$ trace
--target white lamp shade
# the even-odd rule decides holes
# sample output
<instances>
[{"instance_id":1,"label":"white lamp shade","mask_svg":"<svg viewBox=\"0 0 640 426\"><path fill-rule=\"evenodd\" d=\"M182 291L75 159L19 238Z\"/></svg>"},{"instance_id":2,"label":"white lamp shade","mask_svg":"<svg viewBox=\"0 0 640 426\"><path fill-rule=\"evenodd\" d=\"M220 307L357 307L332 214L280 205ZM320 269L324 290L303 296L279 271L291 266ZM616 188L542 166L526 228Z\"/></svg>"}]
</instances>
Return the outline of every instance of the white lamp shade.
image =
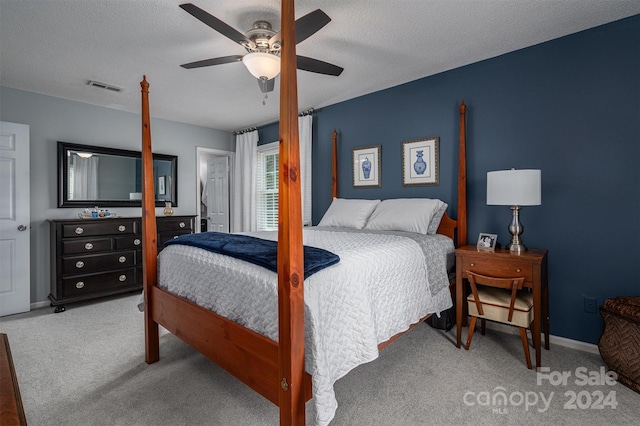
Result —
<instances>
[{"instance_id":1,"label":"white lamp shade","mask_svg":"<svg viewBox=\"0 0 640 426\"><path fill-rule=\"evenodd\" d=\"M280 71L280 57L272 54L260 52L254 52L248 54L243 57L243 62L251 74L258 79L265 78L268 80L272 79L278 75Z\"/></svg>"},{"instance_id":2,"label":"white lamp shade","mask_svg":"<svg viewBox=\"0 0 640 426\"><path fill-rule=\"evenodd\" d=\"M487 205L494 205L525 206L541 205L541 170L513 170L492 171L487 173Z\"/></svg>"}]
</instances>

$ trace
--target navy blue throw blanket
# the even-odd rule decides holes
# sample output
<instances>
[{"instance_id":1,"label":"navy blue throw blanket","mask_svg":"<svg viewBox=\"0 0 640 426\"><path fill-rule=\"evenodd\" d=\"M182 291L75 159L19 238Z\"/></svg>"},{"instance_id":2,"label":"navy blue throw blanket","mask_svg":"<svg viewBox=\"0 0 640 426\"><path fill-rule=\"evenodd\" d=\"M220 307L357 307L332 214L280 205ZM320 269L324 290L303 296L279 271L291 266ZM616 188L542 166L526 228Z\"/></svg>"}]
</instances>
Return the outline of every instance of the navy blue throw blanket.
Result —
<instances>
[{"instance_id":1,"label":"navy blue throw blanket","mask_svg":"<svg viewBox=\"0 0 640 426\"><path fill-rule=\"evenodd\" d=\"M252 236L214 232L205 232L196 234L185 234L164 243L164 245L179 244L201 248L206 250L240 259L277 272L277 242L258 238ZM320 248L304 246L304 279L325 268L338 263L340 259L338 255Z\"/></svg>"}]
</instances>

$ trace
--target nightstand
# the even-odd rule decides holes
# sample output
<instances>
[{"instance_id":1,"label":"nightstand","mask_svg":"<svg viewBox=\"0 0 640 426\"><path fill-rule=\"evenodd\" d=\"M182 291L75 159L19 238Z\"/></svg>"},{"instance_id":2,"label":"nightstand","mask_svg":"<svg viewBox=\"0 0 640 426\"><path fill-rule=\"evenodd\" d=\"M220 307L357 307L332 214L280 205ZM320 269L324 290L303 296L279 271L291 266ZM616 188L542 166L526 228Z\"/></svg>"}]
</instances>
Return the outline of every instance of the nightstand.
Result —
<instances>
[{"instance_id":1,"label":"nightstand","mask_svg":"<svg viewBox=\"0 0 640 426\"><path fill-rule=\"evenodd\" d=\"M536 368L541 367L541 326L545 336L545 349L549 350L549 316L548 295L547 250L541 249L531 249L519 254L514 254L505 249L497 249L493 251L479 251L475 245L469 245L455 249L456 263L456 325L457 333L456 347L461 347L461 333L463 317L463 311L466 315L466 286L463 285L467 277L466 271L471 271L479 274L496 277L525 277L524 286L532 289L533 299L534 319L531 326L531 333L536 356Z\"/></svg>"}]
</instances>

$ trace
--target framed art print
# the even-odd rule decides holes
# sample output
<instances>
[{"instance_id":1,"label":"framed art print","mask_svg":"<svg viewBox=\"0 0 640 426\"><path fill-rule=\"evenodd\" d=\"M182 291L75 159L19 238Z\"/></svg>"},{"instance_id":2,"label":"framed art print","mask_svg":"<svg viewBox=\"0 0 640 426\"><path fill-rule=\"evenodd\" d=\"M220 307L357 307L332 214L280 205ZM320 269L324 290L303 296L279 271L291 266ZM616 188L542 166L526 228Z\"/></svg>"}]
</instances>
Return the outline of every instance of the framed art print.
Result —
<instances>
[{"instance_id":1,"label":"framed art print","mask_svg":"<svg viewBox=\"0 0 640 426\"><path fill-rule=\"evenodd\" d=\"M158 179L158 194L161 195L166 195L166 176L159 176Z\"/></svg>"},{"instance_id":2,"label":"framed art print","mask_svg":"<svg viewBox=\"0 0 640 426\"><path fill-rule=\"evenodd\" d=\"M353 187L381 187L381 182L380 174L381 166L381 162L380 158L381 152L381 145L374 145L376 146L361 147L353 149Z\"/></svg>"},{"instance_id":3,"label":"framed art print","mask_svg":"<svg viewBox=\"0 0 640 426\"><path fill-rule=\"evenodd\" d=\"M403 185L407 186L414 185L439 185L438 152L439 138L436 136L424 139L412 140L403 142L402 165L403 181Z\"/></svg>"}]
</instances>

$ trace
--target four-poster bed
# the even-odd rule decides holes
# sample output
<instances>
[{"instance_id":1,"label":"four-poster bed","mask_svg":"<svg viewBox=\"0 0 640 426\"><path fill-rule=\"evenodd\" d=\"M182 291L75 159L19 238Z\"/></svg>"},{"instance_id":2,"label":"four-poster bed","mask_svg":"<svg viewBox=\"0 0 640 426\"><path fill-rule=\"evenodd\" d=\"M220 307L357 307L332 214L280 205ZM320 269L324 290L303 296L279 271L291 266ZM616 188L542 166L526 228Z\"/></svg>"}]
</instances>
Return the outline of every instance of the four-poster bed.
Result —
<instances>
[{"instance_id":1,"label":"four-poster bed","mask_svg":"<svg viewBox=\"0 0 640 426\"><path fill-rule=\"evenodd\" d=\"M143 224L143 257L146 363L159 361L159 340L158 325L162 326L268 399L280 407L280 423L284 425L305 424L305 402L312 397L312 378L305 370L305 288L308 284L304 278L303 235L299 182L298 117L295 43L287 43L295 37L293 0L282 0L282 31L283 47L281 55L280 124L279 229L277 235L277 339L268 337L158 286L158 264L156 234L148 92L146 78L141 82L142 92ZM458 197L458 223L445 214L440 223L437 232L453 240L456 227L458 245L466 244L466 229L461 228L461 223L466 225L465 132L465 104L460 105L460 151ZM337 198L336 156L333 160L332 195ZM397 332L377 344L377 349L382 349L402 334ZM333 151L336 154L337 134L334 130ZM429 309L428 313L439 312L439 307ZM163 259L171 254L167 248L163 253ZM414 326L424 316L411 321ZM398 331L407 331L405 326Z\"/></svg>"}]
</instances>

